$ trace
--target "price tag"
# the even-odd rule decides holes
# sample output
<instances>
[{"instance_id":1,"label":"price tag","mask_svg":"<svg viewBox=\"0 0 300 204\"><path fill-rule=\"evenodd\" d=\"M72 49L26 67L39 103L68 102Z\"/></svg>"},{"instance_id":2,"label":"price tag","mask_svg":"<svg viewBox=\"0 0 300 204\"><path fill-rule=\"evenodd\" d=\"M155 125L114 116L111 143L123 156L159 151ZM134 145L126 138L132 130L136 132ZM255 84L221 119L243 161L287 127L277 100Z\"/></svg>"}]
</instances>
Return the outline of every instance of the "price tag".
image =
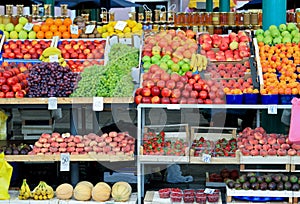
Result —
<instances>
[{"instance_id":1,"label":"price tag","mask_svg":"<svg viewBox=\"0 0 300 204\"><path fill-rule=\"evenodd\" d=\"M103 97L93 97L93 111L103 111Z\"/></svg>"},{"instance_id":2,"label":"price tag","mask_svg":"<svg viewBox=\"0 0 300 204\"><path fill-rule=\"evenodd\" d=\"M109 43L111 46L118 43L119 41L118 36L112 36L109 41Z\"/></svg>"},{"instance_id":3,"label":"price tag","mask_svg":"<svg viewBox=\"0 0 300 204\"><path fill-rule=\"evenodd\" d=\"M76 25L72 25L70 26L71 34L78 35L78 26Z\"/></svg>"},{"instance_id":4,"label":"price tag","mask_svg":"<svg viewBox=\"0 0 300 204\"><path fill-rule=\"evenodd\" d=\"M130 13L128 15L130 19L132 17L132 13Z\"/></svg>"},{"instance_id":5,"label":"price tag","mask_svg":"<svg viewBox=\"0 0 300 204\"><path fill-rule=\"evenodd\" d=\"M52 62L59 62L58 55L50 55L49 57L49 61Z\"/></svg>"},{"instance_id":6,"label":"price tag","mask_svg":"<svg viewBox=\"0 0 300 204\"><path fill-rule=\"evenodd\" d=\"M116 26L115 24L114 29L123 31L127 24L127 22L123 21L117 21Z\"/></svg>"},{"instance_id":7,"label":"price tag","mask_svg":"<svg viewBox=\"0 0 300 204\"><path fill-rule=\"evenodd\" d=\"M60 156L60 171L70 171L70 154L68 153L61 153Z\"/></svg>"},{"instance_id":8,"label":"price tag","mask_svg":"<svg viewBox=\"0 0 300 204\"><path fill-rule=\"evenodd\" d=\"M167 107L167 109L172 110L180 110L180 104L168 104Z\"/></svg>"},{"instance_id":9,"label":"price tag","mask_svg":"<svg viewBox=\"0 0 300 204\"><path fill-rule=\"evenodd\" d=\"M215 190L216 189L205 188L204 193L207 194L213 194Z\"/></svg>"},{"instance_id":10,"label":"price tag","mask_svg":"<svg viewBox=\"0 0 300 204\"><path fill-rule=\"evenodd\" d=\"M93 33L94 29L95 29L95 25L90 25L86 26L85 34L89 34Z\"/></svg>"},{"instance_id":11,"label":"price tag","mask_svg":"<svg viewBox=\"0 0 300 204\"><path fill-rule=\"evenodd\" d=\"M275 105L268 105L268 114L277 114L277 107L279 106Z\"/></svg>"},{"instance_id":12,"label":"price tag","mask_svg":"<svg viewBox=\"0 0 300 204\"><path fill-rule=\"evenodd\" d=\"M57 108L57 98L55 97L51 97L49 98L48 99L48 110L56 110Z\"/></svg>"},{"instance_id":13,"label":"price tag","mask_svg":"<svg viewBox=\"0 0 300 204\"><path fill-rule=\"evenodd\" d=\"M206 163L210 163L211 161L211 155L207 154L202 154L202 161Z\"/></svg>"},{"instance_id":14,"label":"price tag","mask_svg":"<svg viewBox=\"0 0 300 204\"><path fill-rule=\"evenodd\" d=\"M26 23L23 27L23 29L27 31L31 31L34 25L31 23Z\"/></svg>"}]
</instances>

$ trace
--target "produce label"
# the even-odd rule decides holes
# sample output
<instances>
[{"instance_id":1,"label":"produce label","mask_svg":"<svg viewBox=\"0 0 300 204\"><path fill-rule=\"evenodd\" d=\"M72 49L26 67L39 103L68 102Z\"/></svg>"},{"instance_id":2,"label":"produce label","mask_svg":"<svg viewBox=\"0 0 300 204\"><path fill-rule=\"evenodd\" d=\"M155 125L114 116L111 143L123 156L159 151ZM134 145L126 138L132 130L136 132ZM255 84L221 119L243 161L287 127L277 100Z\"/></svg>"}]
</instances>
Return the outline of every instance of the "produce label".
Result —
<instances>
[{"instance_id":1,"label":"produce label","mask_svg":"<svg viewBox=\"0 0 300 204\"><path fill-rule=\"evenodd\" d=\"M180 108L180 104L168 104L167 107L167 109L174 110L179 110Z\"/></svg>"},{"instance_id":2,"label":"produce label","mask_svg":"<svg viewBox=\"0 0 300 204\"><path fill-rule=\"evenodd\" d=\"M211 155L207 154L202 154L202 161L206 163L210 163L211 161Z\"/></svg>"},{"instance_id":3,"label":"produce label","mask_svg":"<svg viewBox=\"0 0 300 204\"><path fill-rule=\"evenodd\" d=\"M68 153L61 153L60 156L60 171L70 171L70 154Z\"/></svg>"},{"instance_id":4,"label":"produce label","mask_svg":"<svg viewBox=\"0 0 300 204\"><path fill-rule=\"evenodd\" d=\"M76 25L72 25L70 26L71 34L78 35L78 26Z\"/></svg>"},{"instance_id":5,"label":"produce label","mask_svg":"<svg viewBox=\"0 0 300 204\"><path fill-rule=\"evenodd\" d=\"M268 105L268 114L277 114L277 105Z\"/></svg>"},{"instance_id":6,"label":"produce label","mask_svg":"<svg viewBox=\"0 0 300 204\"><path fill-rule=\"evenodd\" d=\"M93 33L94 29L95 29L95 25L90 25L86 26L85 34L89 34Z\"/></svg>"},{"instance_id":7,"label":"produce label","mask_svg":"<svg viewBox=\"0 0 300 204\"><path fill-rule=\"evenodd\" d=\"M114 29L123 31L127 24L127 22L123 21L117 21L116 25L115 25Z\"/></svg>"},{"instance_id":8,"label":"produce label","mask_svg":"<svg viewBox=\"0 0 300 204\"><path fill-rule=\"evenodd\" d=\"M57 108L57 98L55 97L51 97L49 98L48 99L48 110L56 110Z\"/></svg>"},{"instance_id":9,"label":"produce label","mask_svg":"<svg viewBox=\"0 0 300 204\"><path fill-rule=\"evenodd\" d=\"M213 194L215 190L215 189L206 188L204 191L205 194Z\"/></svg>"},{"instance_id":10,"label":"produce label","mask_svg":"<svg viewBox=\"0 0 300 204\"><path fill-rule=\"evenodd\" d=\"M93 97L93 111L103 111L103 97Z\"/></svg>"},{"instance_id":11,"label":"produce label","mask_svg":"<svg viewBox=\"0 0 300 204\"><path fill-rule=\"evenodd\" d=\"M49 57L49 61L52 62L59 62L58 55L50 55Z\"/></svg>"},{"instance_id":12,"label":"produce label","mask_svg":"<svg viewBox=\"0 0 300 204\"><path fill-rule=\"evenodd\" d=\"M27 31L31 31L34 25L31 23L26 23L23 27L23 29Z\"/></svg>"}]
</instances>

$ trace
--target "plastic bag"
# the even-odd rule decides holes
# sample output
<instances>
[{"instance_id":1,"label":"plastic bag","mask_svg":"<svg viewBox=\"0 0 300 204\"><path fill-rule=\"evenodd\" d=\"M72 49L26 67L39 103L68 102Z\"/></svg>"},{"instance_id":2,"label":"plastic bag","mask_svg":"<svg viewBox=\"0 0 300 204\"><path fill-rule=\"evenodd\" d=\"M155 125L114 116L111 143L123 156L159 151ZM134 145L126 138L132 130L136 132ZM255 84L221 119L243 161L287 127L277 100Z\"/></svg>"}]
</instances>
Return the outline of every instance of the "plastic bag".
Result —
<instances>
[{"instance_id":1,"label":"plastic bag","mask_svg":"<svg viewBox=\"0 0 300 204\"><path fill-rule=\"evenodd\" d=\"M8 117L3 110L0 110L0 140L6 140L7 133L6 122Z\"/></svg>"},{"instance_id":2,"label":"plastic bag","mask_svg":"<svg viewBox=\"0 0 300 204\"><path fill-rule=\"evenodd\" d=\"M3 151L0 155L0 200L6 200L10 199L10 196L8 192L11 178L12 174L13 168L4 158L4 154Z\"/></svg>"},{"instance_id":3,"label":"plastic bag","mask_svg":"<svg viewBox=\"0 0 300 204\"><path fill-rule=\"evenodd\" d=\"M296 143L300 143L300 108L300 99L294 97L292 100L291 121L290 119L290 123L289 138L289 139L291 142Z\"/></svg>"},{"instance_id":4,"label":"plastic bag","mask_svg":"<svg viewBox=\"0 0 300 204\"><path fill-rule=\"evenodd\" d=\"M173 164L167 168L167 182L172 183L186 183L194 181L192 176L182 176L182 172L179 165L175 164Z\"/></svg>"}]
</instances>

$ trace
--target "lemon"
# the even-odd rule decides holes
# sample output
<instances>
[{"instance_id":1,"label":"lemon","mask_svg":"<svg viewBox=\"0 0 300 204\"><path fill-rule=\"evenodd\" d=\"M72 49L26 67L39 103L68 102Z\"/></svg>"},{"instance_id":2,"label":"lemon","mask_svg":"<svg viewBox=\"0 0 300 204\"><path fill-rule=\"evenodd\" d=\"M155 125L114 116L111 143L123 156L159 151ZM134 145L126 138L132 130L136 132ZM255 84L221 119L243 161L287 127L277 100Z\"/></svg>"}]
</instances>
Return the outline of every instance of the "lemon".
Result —
<instances>
[{"instance_id":1,"label":"lemon","mask_svg":"<svg viewBox=\"0 0 300 204\"><path fill-rule=\"evenodd\" d=\"M135 32L133 33L140 31L142 29L140 29L136 26L132 28L132 32Z\"/></svg>"},{"instance_id":2,"label":"lemon","mask_svg":"<svg viewBox=\"0 0 300 204\"><path fill-rule=\"evenodd\" d=\"M130 33L131 31L132 30L128 27L125 27L123 31L125 33Z\"/></svg>"},{"instance_id":3,"label":"lemon","mask_svg":"<svg viewBox=\"0 0 300 204\"><path fill-rule=\"evenodd\" d=\"M132 33L125 33L124 36L126 38L131 38L132 37Z\"/></svg>"},{"instance_id":4,"label":"lemon","mask_svg":"<svg viewBox=\"0 0 300 204\"><path fill-rule=\"evenodd\" d=\"M107 32L108 32L111 33L109 32L114 32L114 27L110 26L107 27Z\"/></svg>"},{"instance_id":5,"label":"lemon","mask_svg":"<svg viewBox=\"0 0 300 204\"><path fill-rule=\"evenodd\" d=\"M107 25L103 25L102 28L103 33L106 32L107 32L107 28L108 26Z\"/></svg>"},{"instance_id":6,"label":"lemon","mask_svg":"<svg viewBox=\"0 0 300 204\"><path fill-rule=\"evenodd\" d=\"M124 37L124 33L117 33L117 35L118 37L123 38Z\"/></svg>"},{"instance_id":7,"label":"lemon","mask_svg":"<svg viewBox=\"0 0 300 204\"><path fill-rule=\"evenodd\" d=\"M137 23L137 22L132 20L128 20L127 23L127 24L129 28L133 28Z\"/></svg>"},{"instance_id":8,"label":"lemon","mask_svg":"<svg viewBox=\"0 0 300 204\"><path fill-rule=\"evenodd\" d=\"M141 30L143 26L142 25L141 23L138 23L137 22L136 27Z\"/></svg>"},{"instance_id":9,"label":"lemon","mask_svg":"<svg viewBox=\"0 0 300 204\"><path fill-rule=\"evenodd\" d=\"M98 33L101 33L99 34L103 33L103 29L104 30L102 26L98 27L97 28Z\"/></svg>"},{"instance_id":10,"label":"lemon","mask_svg":"<svg viewBox=\"0 0 300 204\"><path fill-rule=\"evenodd\" d=\"M107 38L109 35L109 33L107 32L103 33L102 34L102 38Z\"/></svg>"}]
</instances>

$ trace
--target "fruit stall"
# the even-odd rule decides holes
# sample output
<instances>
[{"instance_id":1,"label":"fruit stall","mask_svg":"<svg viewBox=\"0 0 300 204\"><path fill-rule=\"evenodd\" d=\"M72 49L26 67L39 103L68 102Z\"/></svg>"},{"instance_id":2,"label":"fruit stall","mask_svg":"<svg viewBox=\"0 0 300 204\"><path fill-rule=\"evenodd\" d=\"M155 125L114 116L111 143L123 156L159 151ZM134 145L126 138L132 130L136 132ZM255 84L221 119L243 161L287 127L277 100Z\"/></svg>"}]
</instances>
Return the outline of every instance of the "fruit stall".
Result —
<instances>
[{"instance_id":1,"label":"fruit stall","mask_svg":"<svg viewBox=\"0 0 300 204\"><path fill-rule=\"evenodd\" d=\"M128 20L113 21L113 14L102 11L101 22L90 21L86 16L77 16L74 20L67 16L53 17L49 14L42 17L35 13L31 17L22 14L12 15L12 8L7 4L5 16L0 16L0 105L3 118L11 119L12 109L36 111L35 120L22 119L21 126L31 123L33 137L22 136L21 141L17 141L14 134L7 136L5 119L0 118L5 134L0 146L0 162L7 168L2 172L5 184L0 189L0 203L124 203L128 204L143 203L255 203L297 203L300 196L300 185L299 165L300 145L289 138L288 130L271 129L265 123L266 116L277 121L283 111L290 111L300 94L300 36L298 19L289 19L286 24L272 25L263 31L261 12L175 12L171 6L169 11L159 10L145 12L145 16L132 14ZM121 128L104 129L99 122L109 114L119 117L124 109L131 124ZM41 119L44 110L51 112L60 109L69 111L68 126L62 131L55 130L56 121L51 118ZM175 182L169 180L172 167L177 167L194 176L187 177L176 174L175 179L186 178ZM109 180L104 173L115 173L117 179ZM85 172L88 167L91 174L82 179L78 174L90 174ZM83 129L86 123L92 123L92 130ZM42 174L36 167L46 167ZM88 120L88 113L96 118ZM46 169L49 163L54 169ZM135 120L130 119L132 113ZM17 177L17 181L9 182ZM86 114L87 109L92 110Z\"/></svg>"}]
</instances>

